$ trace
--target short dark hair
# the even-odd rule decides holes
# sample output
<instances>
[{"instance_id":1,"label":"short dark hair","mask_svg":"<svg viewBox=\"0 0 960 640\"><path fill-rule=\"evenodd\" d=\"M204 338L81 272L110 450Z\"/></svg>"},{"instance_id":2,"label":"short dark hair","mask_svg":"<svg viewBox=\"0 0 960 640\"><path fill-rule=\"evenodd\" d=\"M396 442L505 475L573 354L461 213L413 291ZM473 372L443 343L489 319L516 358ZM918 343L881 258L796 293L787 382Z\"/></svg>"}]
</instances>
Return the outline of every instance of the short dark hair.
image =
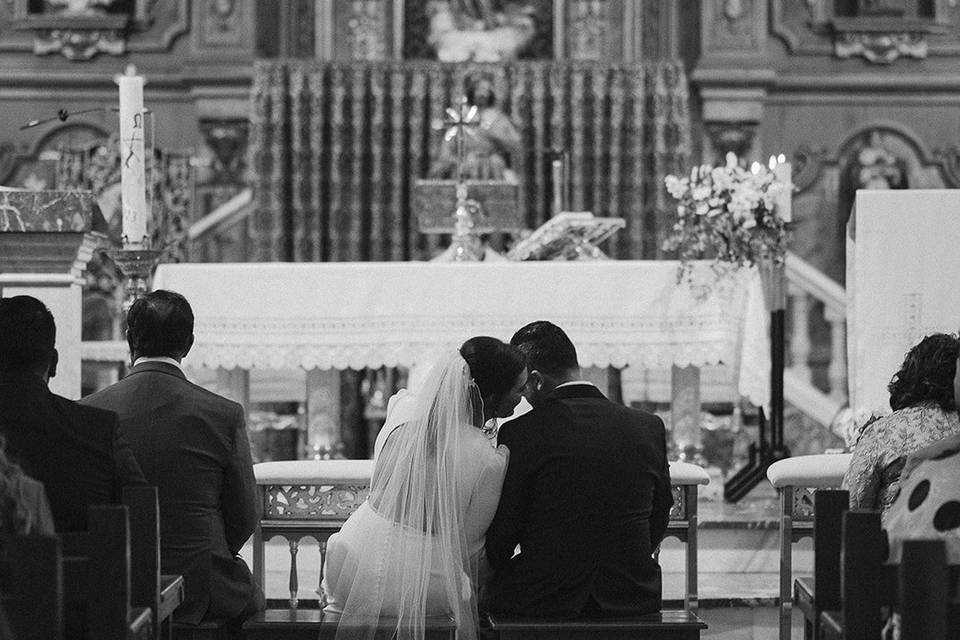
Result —
<instances>
[{"instance_id":1,"label":"short dark hair","mask_svg":"<svg viewBox=\"0 0 960 640\"><path fill-rule=\"evenodd\" d=\"M929 335L909 350L900 369L892 378L888 386L890 394L890 406L894 410L915 406L923 402L935 402L945 411L956 410L953 382L960 353L960 340L957 335L939 333Z\"/></svg>"},{"instance_id":2,"label":"short dark hair","mask_svg":"<svg viewBox=\"0 0 960 640\"><path fill-rule=\"evenodd\" d=\"M482 397L499 397L507 393L526 366L526 361L522 352L517 348L507 344L496 338L484 336L469 338L460 348L460 353L469 366L471 374L480 391Z\"/></svg>"},{"instance_id":3,"label":"short dark hair","mask_svg":"<svg viewBox=\"0 0 960 640\"><path fill-rule=\"evenodd\" d=\"M518 330L511 339L511 344L521 349L526 357L529 368L554 377L558 377L579 368L579 364L575 347L566 334L561 328L548 321L541 320L530 323Z\"/></svg>"},{"instance_id":4,"label":"short dark hair","mask_svg":"<svg viewBox=\"0 0 960 640\"><path fill-rule=\"evenodd\" d=\"M194 316L188 301L180 294L165 290L158 290L147 294L133 303L127 315L127 338L131 351L140 357L179 356L189 346L194 326Z\"/></svg>"},{"instance_id":5,"label":"short dark hair","mask_svg":"<svg viewBox=\"0 0 960 640\"><path fill-rule=\"evenodd\" d=\"M50 311L40 300L28 295L22 295L6 298L0 298L0 370L8 372L19 371L47 363L55 346L56 330L54 318Z\"/></svg>"}]
</instances>

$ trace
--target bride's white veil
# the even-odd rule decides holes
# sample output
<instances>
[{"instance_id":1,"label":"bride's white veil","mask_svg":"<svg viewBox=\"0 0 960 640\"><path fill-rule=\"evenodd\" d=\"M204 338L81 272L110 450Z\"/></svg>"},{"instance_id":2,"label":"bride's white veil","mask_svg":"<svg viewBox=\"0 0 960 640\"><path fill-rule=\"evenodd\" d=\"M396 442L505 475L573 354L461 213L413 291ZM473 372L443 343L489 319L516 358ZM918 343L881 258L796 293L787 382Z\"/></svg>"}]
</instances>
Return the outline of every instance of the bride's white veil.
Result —
<instances>
[{"instance_id":1,"label":"bride's white veil","mask_svg":"<svg viewBox=\"0 0 960 640\"><path fill-rule=\"evenodd\" d=\"M373 639L378 617L397 617L396 639L401 640L423 640L424 620L427 615L451 615L458 625L458 639L475 640L477 617L475 596L476 568L471 566L464 526L467 490L458 473L458 458L462 449L460 441L466 430L482 424L482 401L466 360L455 350L435 365L416 398L416 408L410 421L396 428L388 438L374 468L369 501L376 523L362 546L347 552L340 578L354 577L343 606L337 639Z\"/></svg>"}]
</instances>

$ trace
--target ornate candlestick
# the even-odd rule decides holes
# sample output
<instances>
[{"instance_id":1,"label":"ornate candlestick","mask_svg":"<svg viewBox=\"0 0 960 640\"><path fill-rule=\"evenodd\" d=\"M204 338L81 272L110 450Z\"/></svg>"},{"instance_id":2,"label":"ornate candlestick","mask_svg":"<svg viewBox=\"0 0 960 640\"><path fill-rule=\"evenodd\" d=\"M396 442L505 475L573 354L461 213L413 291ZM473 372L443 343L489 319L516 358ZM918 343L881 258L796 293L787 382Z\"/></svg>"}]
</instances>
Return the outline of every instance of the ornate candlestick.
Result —
<instances>
[{"instance_id":1,"label":"ornate candlestick","mask_svg":"<svg viewBox=\"0 0 960 640\"><path fill-rule=\"evenodd\" d=\"M468 106L468 101L465 96L461 98L458 110L447 108L447 123L451 125L445 136L448 141L455 135L457 139L457 172L456 207L454 213L454 233L452 239L452 261L478 261L483 259L484 252L476 226L476 220L481 214L479 201L468 199L468 190L463 171L465 151L464 137L469 131L468 127L480 126L477 106Z\"/></svg>"},{"instance_id":2,"label":"ornate candlestick","mask_svg":"<svg viewBox=\"0 0 960 640\"><path fill-rule=\"evenodd\" d=\"M122 308L124 315L128 312L134 301L148 292L149 280L154 269L158 264L163 253L159 250L133 248L110 249L106 253L117 266L124 279L124 297ZM150 245L145 239L144 246Z\"/></svg>"}]
</instances>

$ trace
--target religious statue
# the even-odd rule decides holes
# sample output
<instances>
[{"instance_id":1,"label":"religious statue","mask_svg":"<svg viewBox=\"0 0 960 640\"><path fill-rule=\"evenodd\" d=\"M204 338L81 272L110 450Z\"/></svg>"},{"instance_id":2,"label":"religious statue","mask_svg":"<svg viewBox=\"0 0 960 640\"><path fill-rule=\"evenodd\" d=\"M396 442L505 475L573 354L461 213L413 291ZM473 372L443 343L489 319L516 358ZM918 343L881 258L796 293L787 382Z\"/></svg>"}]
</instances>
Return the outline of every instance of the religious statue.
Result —
<instances>
[{"instance_id":1,"label":"religious statue","mask_svg":"<svg viewBox=\"0 0 960 640\"><path fill-rule=\"evenodd\" d=\"M898 189L907 187L905 167L903 161L883 146L883 142L879 131L874 130L870 134L868 142L857 154L856 161L857 172L856 177L858 188L863 189Z\"/></svg>"},{"instance_id":2,"label":"religious statue","mask_svg":"<svg viewBox=\"0 0 960 640\"><path fill-rule=\"evenodd\" d=\"M467 78L465 93L469 105L477 108L478 125L467 129L463 138L463 154L462 177L467 180L495 180L516 183L518 178L510 166L510 158L521 151L521 136L507 115L496 106L496 98L493 88L493 79L490 74L481 72ZM443 141L439 157L429 171L430 178L458 179L458 154L456 137Z\"/></svg>"},{"instance_id":3,"label":"religious statue","mask_svg":"<svg viewBox=\"0 0 960 640\"><path fill-rule=\"evenodd\" d=\"M429 20L429 44L436 50L438 59L443 62L498 62L515 58L531 41L535 33L535 27L532 8L527 3L516 0L430 0L427 10Z\"/></svg>"}]
</instances>

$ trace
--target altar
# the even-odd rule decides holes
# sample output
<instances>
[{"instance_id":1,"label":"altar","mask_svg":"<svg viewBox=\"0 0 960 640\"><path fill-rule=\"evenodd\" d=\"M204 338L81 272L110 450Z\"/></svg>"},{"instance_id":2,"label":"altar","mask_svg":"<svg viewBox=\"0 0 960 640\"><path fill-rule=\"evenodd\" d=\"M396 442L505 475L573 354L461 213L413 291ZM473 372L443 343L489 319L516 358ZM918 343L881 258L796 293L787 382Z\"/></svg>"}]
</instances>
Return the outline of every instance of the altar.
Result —
<instances>
[{"instance_id":1,"label":"altar","mask_svg":"<svg viewBox=\"0 0 960 640\"><path fill-rule=\"evenodd\" d=\"M272 369L334 370L352 368L426 365L473 335L491 335L508 341L516 329L533 320L548 319L565 329L577 348L582 367L698 367L725 363L735 371L736 391L756 405L767 405L770 394L769 336L760 279L753 269L718 278L707 263L697 265L689 281L677 282L678 262L669 261L550 262L442 263L412 262L374 263L293 263L163 264L157 270L153 288L179 291L192 303L196 319L196 344L184 362L185 366L231 370ZM322 437L308 417L310 441ZM697 432L684 438L698 440Z\"/></svg>"}]
</instances>

